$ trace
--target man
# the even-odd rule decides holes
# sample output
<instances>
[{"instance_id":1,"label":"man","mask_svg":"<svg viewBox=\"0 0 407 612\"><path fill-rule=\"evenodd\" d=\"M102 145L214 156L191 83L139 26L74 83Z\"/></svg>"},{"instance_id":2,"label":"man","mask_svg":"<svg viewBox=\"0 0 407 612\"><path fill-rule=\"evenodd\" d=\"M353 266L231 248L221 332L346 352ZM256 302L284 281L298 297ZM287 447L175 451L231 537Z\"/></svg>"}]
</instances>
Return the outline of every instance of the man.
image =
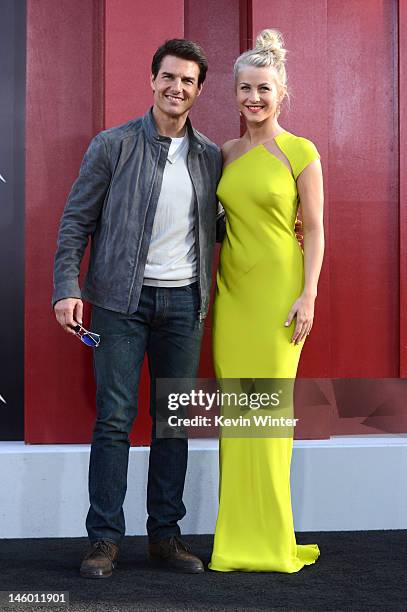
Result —
<instances>
[{"instance_id":1,"label":"man","mask_svg":"<svg viewBox=\"0 0 407 612\"><path fill-rule=\"evenodd\" d=\"M126 490L130 431L137 411L137 390L144 354L148 355L151 384L151 414L154 421L156 407L155 384L158 378L193 378L197 373L204 319L208 311L212 258L215 241L217 208L216 187L221 171L221 155L217 146L191 127L188 114L202 89L207 69L207 61L201 48L193 42L174 38L161 46L153 56L151 83L154 107L142 117L100 133L92 140L82 163L79 176L72 188L61 221L55 258L53 305L57 319L66 332L74 333L73 326L82 323L82 297L93 304L91 329L101 335L100 345L94 352L97 414L92 443L89 470L90 507L86 521L91 547L81 564L81 575L91 579L112 575L125 531L123 507ZM190 552L181 539L178 523L186 513L182 499L187 461L187 440L180 438L157 438L154 425L150 451L147 497L149 549L150 558L169 568L190 573L204 571L202 561ZM78 284L79 266L90 235L91 239L90 261L82 292Z\"/></svg>"}]
</instances>

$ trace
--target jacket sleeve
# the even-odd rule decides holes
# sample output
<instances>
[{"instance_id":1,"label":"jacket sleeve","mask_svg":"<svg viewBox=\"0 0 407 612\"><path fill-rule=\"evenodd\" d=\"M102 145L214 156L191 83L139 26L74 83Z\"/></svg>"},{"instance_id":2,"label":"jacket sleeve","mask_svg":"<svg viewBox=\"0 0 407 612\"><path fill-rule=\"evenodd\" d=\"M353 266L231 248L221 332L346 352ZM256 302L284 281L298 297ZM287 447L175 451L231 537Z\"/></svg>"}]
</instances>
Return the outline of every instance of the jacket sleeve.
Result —
<instances>
[{"instance_id":1,"label":"jacket sleeve","mask_svg":"<svg viewBox=\"0 0 407 612\"><path fill-rule=\"evenodd\" d=\"M226 232L226 225L225 212L220 202L218 202L218 208L216 224L216 242L218 242L222 243Z\"/></svg>"},{"instance_id":2,"label":"jacket sleeve","mask_svg":"<svg viewBox=\"0 0 407 612\"><path fill-rule=\"evenodd\" d=\"M217 214L216 223L216 242L222 243L224 236L226 232L226 221L224 208L220 202L218 202ZM216 184L218 184L221 178L223 165L222 153L218 149L217 160L217 164L216 171L217 177Z\"/></svg>"},{"instance_id":3,"label":"jacket sleeve","mask_svg":"<svg viewBox=\"0 0 407 612\"><path fill-rule=\"evenodd\" d=\"M78 281L81 261L88 242L89 236L93 234L111 179L111 173L109 159L105 141L99 133L91 142L81 164L79 175L72 187L66 203L60 223L54 262L52 308L58 300L69 297L81 298L81 293Z\"/></svg>"}]
</instances>

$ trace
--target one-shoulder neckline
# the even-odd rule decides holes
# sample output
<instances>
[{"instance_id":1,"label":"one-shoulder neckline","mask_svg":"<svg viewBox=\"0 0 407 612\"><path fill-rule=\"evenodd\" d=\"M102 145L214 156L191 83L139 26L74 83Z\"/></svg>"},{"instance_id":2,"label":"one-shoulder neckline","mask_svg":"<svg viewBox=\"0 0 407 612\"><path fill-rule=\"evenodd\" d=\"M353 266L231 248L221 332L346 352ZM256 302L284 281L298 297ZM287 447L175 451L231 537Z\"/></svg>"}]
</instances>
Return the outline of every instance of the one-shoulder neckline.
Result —
<instances>
[{"instance_id":1,"label":"one-shoulder neckline","mask_svg":"<svg viewBox=\"0 0 407 612\"><path fill-rule=\"evenodd\" d=\"M257 149L261 148L265 151L272 157L281 163L284 167L290 174L290 176L294 179L293 175L291 174L290 170L280 158L279 158L267 148L264 142L260 142L259 144L253 147L238 157L237 157L223 167L223 173L230 166L244 157L253 151ZM282 136L286 135L293 136L295 135L290 132L284 131L277 134L265 142L269 142L270 140L274 140L277 144L276 140Z\"/></svg>"}]
</instances>

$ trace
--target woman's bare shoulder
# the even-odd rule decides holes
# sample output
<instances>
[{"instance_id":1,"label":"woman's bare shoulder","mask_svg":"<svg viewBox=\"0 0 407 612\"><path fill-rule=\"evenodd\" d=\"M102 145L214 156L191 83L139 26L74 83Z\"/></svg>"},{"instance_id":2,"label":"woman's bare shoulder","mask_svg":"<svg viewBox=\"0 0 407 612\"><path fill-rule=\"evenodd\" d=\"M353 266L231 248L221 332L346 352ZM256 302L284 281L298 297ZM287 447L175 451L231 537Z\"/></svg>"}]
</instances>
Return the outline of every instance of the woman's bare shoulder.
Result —
<instances>
[{"instance_id":1,"label":"woman's bare shoulder","mask_svg":"<svg viewBox=\"0 0 407 612\"><path fill-rule=\"evenodd\" d=\"M233 151L237 148L241 140L242 139L238 138L236 139L232 139L224 143L221 149L224 163L226 162L229 157L233 155Z\"/></svg>"},{"instance_id":2,"label":"woman's bare shoulder","mask_svg":"<svg viewBox=\"0 0 407 612\"><path fill-rule=\"evenodd\" d=\"M225 142L221 148L222 152L227 152L231 150L235 145L239 143L241 139L239 138L235 138L237 139L232 139Z\"/></svg>"}]
</instances>

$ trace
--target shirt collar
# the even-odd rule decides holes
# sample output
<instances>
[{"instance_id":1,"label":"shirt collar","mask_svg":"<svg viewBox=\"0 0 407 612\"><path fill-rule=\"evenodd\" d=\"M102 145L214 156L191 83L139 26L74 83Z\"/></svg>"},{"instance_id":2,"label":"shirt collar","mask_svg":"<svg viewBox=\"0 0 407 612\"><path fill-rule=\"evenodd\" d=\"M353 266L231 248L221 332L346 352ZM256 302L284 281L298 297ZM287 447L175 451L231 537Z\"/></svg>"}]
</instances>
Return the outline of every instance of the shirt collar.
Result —
<instances>
[{"instance_id":1,"label":"shirt collar","mask_svg":"<svg viewBox=\"0 0 407 612\"><path fill-rule=\"evenodd\" d=\"M172 164L176 162L179 158L184 156L188 149L189 145L189 139L188 132L186 131L184 136L182 139L182 141L176 149L175 151L171 152L171 146L170 144L170 149L167 156L167 161L171 163Z\"/></svg>"}]
</instances>

